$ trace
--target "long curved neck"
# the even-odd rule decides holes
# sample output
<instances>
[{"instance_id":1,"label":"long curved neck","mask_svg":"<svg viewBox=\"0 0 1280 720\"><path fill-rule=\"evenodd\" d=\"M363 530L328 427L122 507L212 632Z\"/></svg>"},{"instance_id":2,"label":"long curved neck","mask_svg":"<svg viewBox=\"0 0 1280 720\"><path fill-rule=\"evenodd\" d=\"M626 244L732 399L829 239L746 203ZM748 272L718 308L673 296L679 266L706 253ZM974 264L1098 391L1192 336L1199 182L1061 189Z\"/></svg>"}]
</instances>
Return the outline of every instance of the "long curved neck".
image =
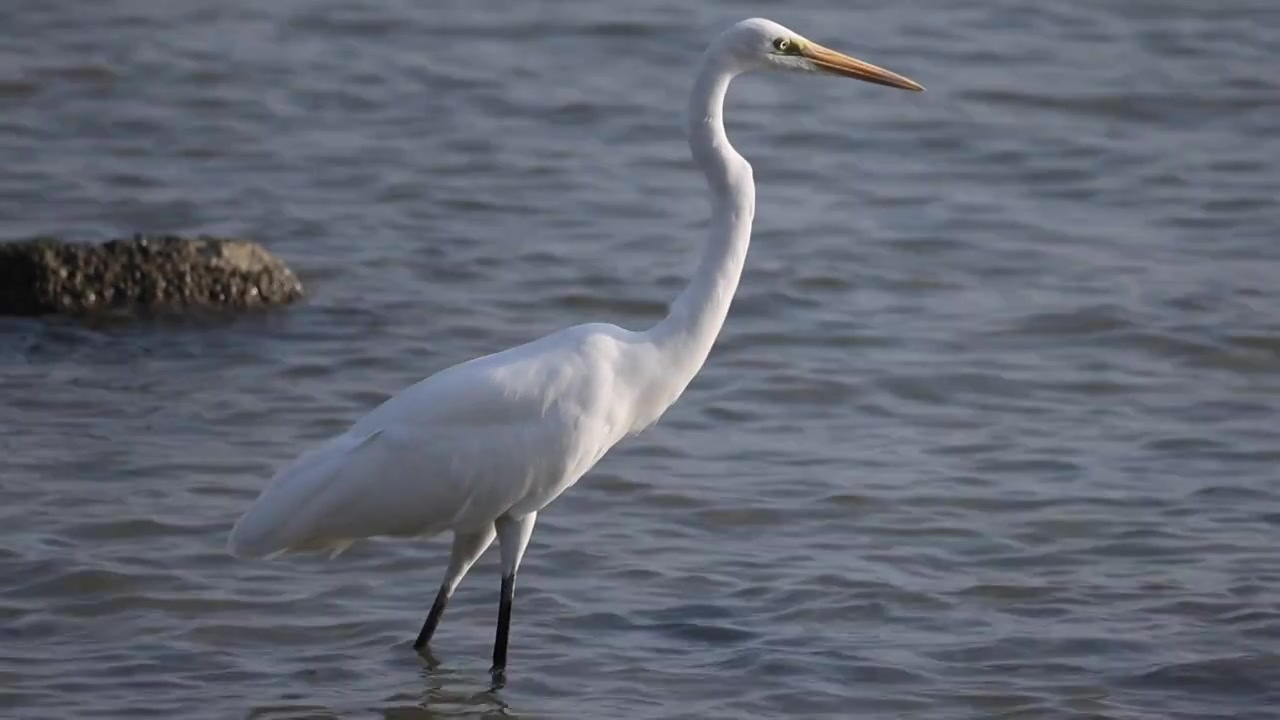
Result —
<instances>
[{"instance_id":1,"label":"long curved neck","mask_svg":"<svg viewBox=\"0 0 1280 720\"><path fill-rule=\"evenodd\" d=\"M674 302L667 317L647 332L658 351L663 379L654 378L673 402L701 368L724 322L738 285L748 248L755 205L755 189L750 165L733 149L726 136L723 120L723 105L728 86L738 70L713 49L705 56L691 93L688 115L688 138L694 162L704 174L710 191L712 211L709 238L702 258L687 287Z\"/></svg>"}]
</instances>

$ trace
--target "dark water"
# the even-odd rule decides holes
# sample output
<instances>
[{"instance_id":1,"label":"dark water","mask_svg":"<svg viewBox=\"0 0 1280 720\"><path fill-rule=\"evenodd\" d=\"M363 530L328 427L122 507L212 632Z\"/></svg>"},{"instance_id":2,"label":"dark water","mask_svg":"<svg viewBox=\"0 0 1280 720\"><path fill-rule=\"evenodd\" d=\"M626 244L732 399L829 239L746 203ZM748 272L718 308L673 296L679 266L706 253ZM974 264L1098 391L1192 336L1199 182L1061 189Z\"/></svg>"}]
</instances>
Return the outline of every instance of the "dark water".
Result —
<instances>
[{"instance_id":1,"label":"dark water","mask_svg":"<svg viewBox=\"0 0 1280 720\"><path fill-rule=\"evenodd\" d=\"M20 718L450 717L601 718L1280 718L1280 13L1270 1L847 3L661 3L531 2L500 10L422 2L19 2L0 6L0 237L51 233L96 240L140 230L250 234L297 266L311 293L307 304L232 322L82 328L56 321L0 320L0 716ZM705 201L679 132L692 66L715 31L755 13L909 75L931 88L923 97L828 79L761 77L742 80L731 94L730 133L759 179L758 227L741 294L708 367L659 427L620 448L543 515L523 571L508 685L491 690L486 672L498 586L494 552L466 580L438 636L434 666L408 647L442 575L447 542L366 542L336 561L236 562L222 553L227 529L277 464L344 426L397 388L453 363L584 320L647 326L679 291L702 237Z\"/></svg>"}]
</instances>

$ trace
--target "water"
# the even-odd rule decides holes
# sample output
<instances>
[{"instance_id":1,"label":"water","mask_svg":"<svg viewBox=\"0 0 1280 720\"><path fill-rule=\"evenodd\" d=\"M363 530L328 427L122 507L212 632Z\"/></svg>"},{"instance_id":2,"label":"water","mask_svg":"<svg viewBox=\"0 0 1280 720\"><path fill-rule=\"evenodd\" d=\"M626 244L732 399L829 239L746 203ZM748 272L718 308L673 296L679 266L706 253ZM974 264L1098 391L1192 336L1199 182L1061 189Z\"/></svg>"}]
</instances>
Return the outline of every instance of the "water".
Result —
<instances>
[{"instance_id":1,"label":"water","mask_svg":"<svg viewBox=\"0 0 1280 720\"><path fill-rule=\"evenodd\" d=\"M1280 46L1271 2L1125 2L812 3L783 12L770 3L529 3L497 12L459 3L22 2L0 8L0 235L102 239L139 230L250 234L295 265L311 293L305 305L231 321L86 328L55 320L0 320L0 716L20 718L448 717L597 718L1263 718L1280 714L1280 411ZM522 576L507 686L492 689L486 672L499 582L493 552L468 576L439 631L433 664L408 647L442 575L448 542L364 542L337 561L236 562L222 553L227 529L277 464L344 426L396 389L450 364L578 322L600 319L638 328L657 320L681 287L702 239L705 199L679 130L692 65L713 32L757 13L924 82L925 96L828 79L759 77L736 84L728 113L731 137L756 168L759 222L741 293L709 365L661 425L619 448L541 518Z\"/></svg>"}]
</instances>

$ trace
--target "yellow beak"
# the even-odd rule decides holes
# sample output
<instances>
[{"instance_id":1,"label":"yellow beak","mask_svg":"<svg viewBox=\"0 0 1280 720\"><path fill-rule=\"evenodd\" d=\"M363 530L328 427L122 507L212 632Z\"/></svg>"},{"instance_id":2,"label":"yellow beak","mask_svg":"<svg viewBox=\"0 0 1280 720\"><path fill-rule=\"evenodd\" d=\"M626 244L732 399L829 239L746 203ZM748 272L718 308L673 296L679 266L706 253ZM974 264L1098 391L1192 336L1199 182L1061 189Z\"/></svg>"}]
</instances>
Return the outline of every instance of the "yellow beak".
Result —
<instances>
[{"instance_id":1,"label":"yellow beak","mask_svg":"<svg viewBox=\"0 0 1280 720\"><path fill-rule=\"evenodd\" d=\"M885 69L810 42L801 47L799 54L826 72L871 83L914 91L924 91L924 87L908 78Z\"/></svg>"}]
</instances>

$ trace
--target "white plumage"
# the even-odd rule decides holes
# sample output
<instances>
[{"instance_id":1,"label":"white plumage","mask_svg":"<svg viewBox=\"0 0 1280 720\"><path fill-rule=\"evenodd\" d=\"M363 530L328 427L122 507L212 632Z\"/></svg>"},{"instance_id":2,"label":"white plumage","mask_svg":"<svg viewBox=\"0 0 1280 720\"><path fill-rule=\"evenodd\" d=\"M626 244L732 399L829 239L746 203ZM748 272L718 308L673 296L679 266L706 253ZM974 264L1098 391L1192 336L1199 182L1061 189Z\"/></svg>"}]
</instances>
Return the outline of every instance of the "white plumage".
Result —
<instances>
[{"instance_id":1,"label":"white plumage","mask_svg":"<svg viewBox=\"0 0 1280 720\"><path fill-rule=\"evenodd\" d=\"M654 357L656 350L642 335L607 325L583 325L568 329L515 348L448 368L400 392L354 424L347 432L302 455L270 481L259 499L234 527L228 546L236 556L263 556L287 550L322 549L370 536L423 536L451 530L467 533L481 530L503 514L524 515L541 509L584 474L615 442L654 418L639 419L637 411L649 405L634 395L644 387L643 356Z\"/></svg>"},{"instance_id":2,"label":"white plumage","mask_svg":"<svg viewBox=\"0 0 1280 720\"><path fill-rule=\"evenodd\" d=\"M701 367L723 323L737 286L748 246L755 205L751 166L730 146L723 127L723 101L731 78L747 70L767 68L836 74L906 89L923 89L910 80L819 46L768 20L752 19L736 24L718 38L704 56L689 100L688 133L693 159L706 177L712 200L711 232L705 255L667 317L648 331L634 332L603 323L576 326L511 349L448 368L398 393L338 436L307 452L278 473L232 530L227 549L236 556L272 556L291 550L328 549L336 554L358 539L375 536L428 536L452 530L454 541L447 574L414 647L421 648L430 638L450 596L473 563L497 536L502 552L502 597L494 656L494 671L503 670L515 576L539 511L577 481L619 440L652 424L678 398Z\"/></svg>"}]
</instances>

